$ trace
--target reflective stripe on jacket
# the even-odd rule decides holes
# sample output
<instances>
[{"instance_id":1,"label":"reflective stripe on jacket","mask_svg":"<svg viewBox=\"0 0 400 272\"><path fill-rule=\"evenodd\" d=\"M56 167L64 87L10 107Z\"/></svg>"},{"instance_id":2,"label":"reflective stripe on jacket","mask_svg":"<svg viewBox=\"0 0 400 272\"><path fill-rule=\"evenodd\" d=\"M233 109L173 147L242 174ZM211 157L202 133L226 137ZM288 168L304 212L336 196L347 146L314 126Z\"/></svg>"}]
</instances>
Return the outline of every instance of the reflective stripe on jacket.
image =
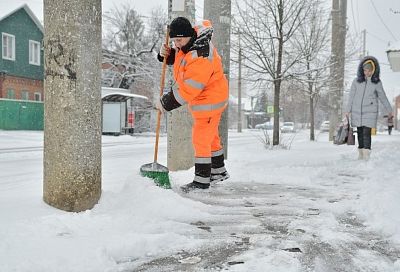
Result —
<instances>
[{"instance_id":1,"label":"reflective stripe on jacket","mask_svg":"<svg viewBox=\"0 0 400 272\"><path fill-rule=\"evenodd\" d=\"M174 77L178 87L173 90L175 99L182 105L189 104L189 108L194 117L207 117L223 111L226 107L228 102L228 83L223 71L221 58L210 41L209 45L203 49L190 51L185 54L181 51L176 53L174 65ZM208 49L208 53L203 51Z\"/></svg>"}]
</instances>

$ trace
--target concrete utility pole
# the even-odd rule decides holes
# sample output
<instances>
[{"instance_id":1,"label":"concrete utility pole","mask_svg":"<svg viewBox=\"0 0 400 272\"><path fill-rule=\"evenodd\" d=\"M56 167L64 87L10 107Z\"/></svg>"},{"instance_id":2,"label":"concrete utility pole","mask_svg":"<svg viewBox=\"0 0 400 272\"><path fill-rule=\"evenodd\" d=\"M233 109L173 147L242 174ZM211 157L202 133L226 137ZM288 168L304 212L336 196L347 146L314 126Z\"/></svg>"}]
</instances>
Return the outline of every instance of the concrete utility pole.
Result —
<instances>
[{"instance_id":1,"label":"concrete utility pole","mask_svg":"<svg viewBox=\"0 0 400 272\"><path fill-rule=\"evenodd\" d=\"M44 89L45 93L44 126L44 167L43 198L45 202L54 207L67 211L78 212L90 209L98 202L101 194L101 85L101 0L66 0L62 1L54 0L44 0L44 33L45 76Z\"/></svg>"},{"instance_id":2,"label":"concrete utility pole","mask_svg":"<svg viewBox=\"0 0 400 272\"><path fill-rule=\"evenodd\" d=\"M230 46L231 12L231 0L221 0L217 1L213 0L204 0L204 19L211 20L214 30L213 42L221 56L223 64L224 72L229 82L230 70ZM219 130L221 141L224 147L225 154L225 160L228 156L228 110L225 110L222 116L219 128Z\"/></svg>"},{"instance_id":3,"label":"concrete utility pole","mask_svg":"<svg viewBox=\"0 0 400 272\"><path fill-rule=\"evenodd\" d=\"M168 129L167 127L168 138L167 149L168 147L167 166L171 171L184 170L191 168L194 164L194 152L192 144L192 131L191 129L193 120L186 105L169 113L168 114ZM195 16L195 0L168 0L169 2L168 14L170 23L175 18L181 16L188 18L193 24ZM170 75L169 86L173 86L173 88L177 88L176 84L170 69Z\"/></svg>"},{"instance_id":4,"label":"concrete utility pole","mask_svg":"<svg viewBox=\"0 0 400 272\"><path fill-rule=\"evenodd\" d=\"M242 65L242 53L240 37L240 32L239 34L239 40L238 65L239 63L238 72L238 125L237 130L238 132L242 132L242 123L241 104L242 104L241 100L242 86L242 81L241 83L242 77L241 71Z\"/></svg>"},{"instance_id":5,"label":"concrete utility pole","mask_svg":"<svg viewBox=\"0 0 400 272\"><path fill-rule=\"evenodd\" d=\"M329 99L330 107L330 123L329 140L333 140L335 130L342 114L342 103L344 83L345 52L347 8L347 0L332 0L332 40L331 66L330 70L331 78L331 85Z\"/></svg>"}]
</instances>

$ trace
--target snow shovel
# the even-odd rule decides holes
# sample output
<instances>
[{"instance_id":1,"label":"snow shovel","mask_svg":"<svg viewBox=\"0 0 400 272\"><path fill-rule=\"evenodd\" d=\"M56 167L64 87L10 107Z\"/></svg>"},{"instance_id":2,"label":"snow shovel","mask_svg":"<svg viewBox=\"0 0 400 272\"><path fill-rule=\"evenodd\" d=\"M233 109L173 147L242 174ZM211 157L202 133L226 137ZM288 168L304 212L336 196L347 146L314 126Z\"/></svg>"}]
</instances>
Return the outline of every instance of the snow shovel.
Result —
<instances>
[{"instance_id":1,"label":"snow shovel","mask_svg":"<svg viewBox=\"0 0 400 272\"><path fill-rule=\"evenodd\" d=\"M164 188L169 189L171 188L169 177L169 172L168 168L158 163L157 164L158 153L159 135L160 131L161 111L158 111L157 118L156 134L156 138L154 154L154 162L141 166L140 171L142 176L148 177L153 179L157 185ZM163 94L165 80L166 66L166 61L168 56L168 52L164 58L162 66L161 80L160 85L160 98ZM165 44L168 45L169 41L169 26L167 26L167 31L166 35Z\"/></svg>"}]
</instances>

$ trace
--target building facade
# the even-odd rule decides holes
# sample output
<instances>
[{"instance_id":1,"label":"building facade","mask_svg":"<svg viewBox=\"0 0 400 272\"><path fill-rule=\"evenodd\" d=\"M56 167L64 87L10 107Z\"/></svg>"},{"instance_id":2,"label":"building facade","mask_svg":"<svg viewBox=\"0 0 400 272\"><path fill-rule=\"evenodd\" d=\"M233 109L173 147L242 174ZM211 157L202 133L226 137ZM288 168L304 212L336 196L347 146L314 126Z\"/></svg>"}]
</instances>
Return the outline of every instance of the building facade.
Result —
<instances>
[{"instance_id":1,"label":"building facade","mask_svg":"<svg viewBox=\"0 0 400 272\"><path fill-rule=\"evenodd\" d=\"M40 22L27 5L23 5L0 18L1 49L0 66L0 98L21 100L42 101L44 97L43 88L44 73L43 52L43 27Z\"/></svg>"}]
</instances>

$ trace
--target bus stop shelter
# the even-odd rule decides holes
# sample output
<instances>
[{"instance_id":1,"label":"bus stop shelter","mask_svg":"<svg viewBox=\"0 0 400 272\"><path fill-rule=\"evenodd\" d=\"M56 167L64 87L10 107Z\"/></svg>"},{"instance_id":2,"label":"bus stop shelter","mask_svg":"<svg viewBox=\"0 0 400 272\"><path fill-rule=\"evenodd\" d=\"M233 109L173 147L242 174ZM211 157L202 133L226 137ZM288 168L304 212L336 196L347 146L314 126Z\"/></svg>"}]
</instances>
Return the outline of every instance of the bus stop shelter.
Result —
<instances>
[{"instance_id":1,"label":"bus stop shelter","mask_svg":"<svg viewBox=\"0 0 400 272\"><path fill-rule=\"evenodd\" d=\"M135 126L134 128L135 108L131 105L138 104L146 105L150 103L147 97L135 94L129 93L129 90L116 88L102 88L102 133L105 134L117 135L126 134L133 134ZM129 100L132 100L137 103L129 103Z\"/></svg>"}]
</instances>

